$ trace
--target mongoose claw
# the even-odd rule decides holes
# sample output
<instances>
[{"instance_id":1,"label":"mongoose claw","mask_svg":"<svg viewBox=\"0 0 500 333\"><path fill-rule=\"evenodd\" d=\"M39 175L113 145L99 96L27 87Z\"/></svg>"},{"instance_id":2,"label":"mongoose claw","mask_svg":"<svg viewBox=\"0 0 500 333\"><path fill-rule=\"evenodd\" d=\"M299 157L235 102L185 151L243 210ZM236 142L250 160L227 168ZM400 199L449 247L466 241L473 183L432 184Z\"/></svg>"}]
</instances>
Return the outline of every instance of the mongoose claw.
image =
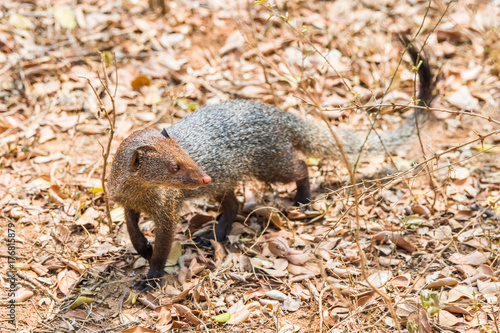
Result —
<instances>
[{"instance_id":1,"label":"mongoose claw","mask_svg":"<svg viewBox=\"0 0 500 333\"><path fill-rule=\"evenodd\" d=\"M135 283L133 287L133 289L139 292L140 293L144 293L152 291L158 289L160 289L162 285L162 281L161 277L151 278L147 278L149 277L145 275L141 275L140 280Z\"/></svg>"}]
</instances>

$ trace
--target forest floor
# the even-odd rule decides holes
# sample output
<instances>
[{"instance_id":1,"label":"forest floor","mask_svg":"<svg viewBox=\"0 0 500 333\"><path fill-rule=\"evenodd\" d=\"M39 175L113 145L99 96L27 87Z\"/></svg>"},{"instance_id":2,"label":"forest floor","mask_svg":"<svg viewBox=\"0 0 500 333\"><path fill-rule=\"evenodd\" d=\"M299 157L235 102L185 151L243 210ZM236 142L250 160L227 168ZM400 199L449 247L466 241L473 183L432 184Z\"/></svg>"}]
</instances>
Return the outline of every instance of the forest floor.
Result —
<instances>
[{"instance_id":1,"label":"forest floor","mask_svg":"<svg viewBox=\"0 0 500 333\"><path fill-rule=\"evenodd\" d=\"M169 1L166 15L153 12L145 0L3 1L0 8L0 332L225 332L500 332L500 238L500 154L500 4L496 1L399 1L395 0L337 1L251 1L189 0ZM113 110L101 82L107 82L116 103L115 135L109 161L122 139L136 129L166 127L203 106L234 98L262 100L304 117L317 117L320 110L332 125L365 134L378 110L375 127L379 132L398 127L413 110L416 76L397 34L409 35L421 47L438 77L432 111L436 118L431 128L421 130L420 142L403 145L393 157L363 155L355 173L359 183L354 192L344 161L307 160L315 200L305 213L288 210L296 185L243 183L236 194L242 206L229 239L204 250L194 246L187 228L215 220L218 204L210 198L185 202L164 289L134 299L129 288L149 266L133 249L126 230L122 209L111 202L112 226L108 225L101 181L104 167L103 148L107 146L110 125L105 113ZM140 226L151 241L154 224L144 216ZM106 106L102 109L89 81Z\"/></svg>"}]
</instances>

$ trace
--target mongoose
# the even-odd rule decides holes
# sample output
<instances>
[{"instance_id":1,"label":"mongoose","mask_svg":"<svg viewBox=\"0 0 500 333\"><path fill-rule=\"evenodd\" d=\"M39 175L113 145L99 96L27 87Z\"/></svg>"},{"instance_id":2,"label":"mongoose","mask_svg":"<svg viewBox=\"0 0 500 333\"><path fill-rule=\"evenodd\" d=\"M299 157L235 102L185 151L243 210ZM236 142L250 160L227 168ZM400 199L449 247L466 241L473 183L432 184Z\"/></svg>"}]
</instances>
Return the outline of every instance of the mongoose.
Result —
<instances>
[{"instance_id":1,"label":"mongoose","mask_svg":"<svg viewBox=\"0 0 500 333\"><path fill-rule=\"evenodd\" d=\"M146 276L136 284L136 288L143 291L160 286L165 264L175 233L179 207L184 199L205 196L215 198L221 202L221 214L213 232L206 233L203 238L221 240L225 238L238 211L238 204L233 190L241 181L258 180L269 183L280 183L296 182L297 189L294 201L298 204L307 204L311 198L308 171L305 162L298 157L298 153L308 156L327 158L340 158L339 150L327 126L319 121L307 121L268 104L246 100L230 100L219 104L207 106L175 123L161 133L155 130L144 130L133 133L121 143L113 162L109 181L111 198L125 208L126 223L133 245L139 254L149 260L150 268ZM390 152L416 138L415 119L423 127L432 116L430 112L417 108L399 128L380 134L385 146ZM434 82L428 65L424 60L419 67L420 86L418 97L420 105L430 105ZM334 128L347 153L355 156L366 135ZM152 248L138 227L140 212L148 213L155 221L155 242ZM384 152L379 137L373 134L369 136L365 151L374 152ZM409 48L413 61L417 61L417 50Z\"/></svg>"}]
</instances>

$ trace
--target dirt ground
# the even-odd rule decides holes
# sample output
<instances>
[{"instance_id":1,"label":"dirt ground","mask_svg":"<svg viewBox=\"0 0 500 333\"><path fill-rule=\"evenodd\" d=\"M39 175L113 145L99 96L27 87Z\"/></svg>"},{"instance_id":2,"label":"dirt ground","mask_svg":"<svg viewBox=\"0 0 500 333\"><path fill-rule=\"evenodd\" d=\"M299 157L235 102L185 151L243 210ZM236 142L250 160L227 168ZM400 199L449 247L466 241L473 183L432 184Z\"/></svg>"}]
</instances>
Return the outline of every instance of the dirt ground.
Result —
<instances>
[{"instance_id":1,"label":"dirt ground","mask_svg":"<svg viewBox=\"0 0 500 333\"><path fill-rule=\"evenodd\" d=\"M438 332L500 332L499 298L500 290L499 236L500 147L500 4L496 1L276 1L166 1L166 13L144 0L104 1L100 0L58 1L25 0L0 3L0 332L8 332ZM296 184L241 183L236 195L242 206L228 239L209 248L197 248L188 232L212 227L219 203L208 197L185 202L163 289L141 296L129 289L148 268L147 261L139 257L130 242L124 222L123 209L111 202L111 224L109 228L101 180L110 127L106 113L116 120L108 167L119 143L133 131L145 128L164 128L204 106L235 98L261 100L308 119L323 114L331 125L364 136L373 120L378 133L396 128L412 113L419 81L397 35L408 35L429 62L436 79L432 126L421 131L419 140L400 147L391 157L364 154L356 170L357 192L353 188L345 162L307 158L315 201L303 212L290 209ZM143 216L140 227L152 242L154 222ZM115 110L103 86L114 95Z\"/></svg>"}]
</instances>

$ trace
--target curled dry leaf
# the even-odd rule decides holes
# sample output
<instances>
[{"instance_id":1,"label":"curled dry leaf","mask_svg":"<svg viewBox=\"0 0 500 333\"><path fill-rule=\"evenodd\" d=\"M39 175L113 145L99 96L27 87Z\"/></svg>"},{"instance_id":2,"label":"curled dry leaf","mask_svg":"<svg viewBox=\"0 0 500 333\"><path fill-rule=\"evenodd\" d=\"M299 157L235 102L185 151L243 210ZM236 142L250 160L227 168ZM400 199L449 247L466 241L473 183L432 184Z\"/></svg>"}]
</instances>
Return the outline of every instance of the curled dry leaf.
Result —
<instances>
[{"instance_id":1,"label":"curled dry leaf","mask_svg":"<svg viewBox=\"0 0 500 333\"><path fill-rule=\"evenodd\" d=\"M369 291L371 292L365 293L363 294L358 297L357 304L359 307L366 308L374 303L377 297L379 297L380 296L373 291Z\"/></svg>"},{"instance_id":2,"label":"curled dry leaf","mask_svg":"<svg viewBox=\"0 0 500 333\"><path fill-rule=\"evenodd\" d=\"M24 208L19 207L15 207L11 209L9 213L10 217L14 219L19 219L27 215L25 213L23 209Z\"/></svg>"},{"instance_id":3,"label":"curled dry leaf","mask_svg":"<svg viewBox=\"0 0 500 333\"><path fill-rule=\"evenodd\" d=\"M296 325L290 324L285 324L287 325L283 325L278 332L279 333L295 333L300 331L301 329L301 327Z\"/></svg>"},{"instance_id":4,"label":"curled dry leaf","mask_svg":"<svg viewBox=\"0 0 500 333\"><path fill-rule=\"evenodd\" d=\"M276 300L261 299L259 300L262 305L262 310L264 313L273 314L274 314L277 309L278 309L280 305L280 301Z\"/></svg>"},{"instance_id":5,"label":"curled dry leaf","mask_svg":"<svg viewBox=\"0 0 500 333\"><path fill-rule=\"evenodd\" d=\"M149 308L153 310L155 310L157 306L156 306L154 302L156 301L154 297L150 294L146 294L146 295L137 298L138 301Z\"/></svg>"},{"instance_id":6,"label":"curled dry leaf","mask_svg":"<svg viewBox=\"0 0 500 333\"><path fill-rule=\"evenodd\" d=\"M189 294L194 287L195 286L190 286L192 287L187 288L180 293L174 298L172 299L172 303L177 303L185 299Z\"/></svg>"},{"instance_id":7,"label":"curled dry leaf","mask_svg":"<svg viewBox=\"0 0 500 333\"><path fill-rule=\"evenodd\" d=\"M454 266L454 268L459 272L466 275L467 276L473 276L478 274L478 270L477 270L473 267L470 265L462 264L459 264Z\"/></svg>"},{"instance_id":8,"label":"curled dry leaf","mask_svg":"<svg viewBox=\"0 0 500 333\"><path fill-rule=\"evenodd\" d=\"M205 269L205 266L198 263L198 262L195 257L190 263L189 268L189 269L192 273L193 276L196 275L201 272Z\"/></svg>"},{"instance_id":9,"label":"curled dry leaf","mask_svg":"<svg viewBox=\"0 0 500 333\"><path fill-rule=\"evenodd\" d=\"M292 283L291 289L293 294L299 296L301 300L306 301L307 301L310 299L311 295L309 290L305 288L304 287L303 285L298 283L294 283L293 285Z\"/></svg>"},{"instance_id":10,"label":"curled dry leaf","mask_svg":"<svg viewBox=\"0 0 500 333\"><path fill-rule=\"evenodd\" d=\"M459 306L453 305L448 305L443 307L443 310L445 310L452 313L455 313L467 315L471 315L471 312Z\"/></svg>"},{"instance_id":11,"label":"curled dry leaf","mask_svg":"<svg viewBox=\"0 0 500 333\"><path fill-rule=\"evenodd\" d=\"M372 239L376 240L377 241L389 241L406 250L411 253L415 251L416 247L408 241L401 236L398 232L383 231L373 236Z\"/></svg>"},{"instance_id":12,"label":"curled dry leaf","mask_svg":"<svg viewBox=\"0 0 500 333\"><path fill-rule=\"evenodd\" d=\"M74 270L70 270L64 269L64 270L60 272L57 276L58 287L61 292L66 295L70 295L69 294L74 286L78 280L78 275Z\"/></svg>"},{"instance_id":13,"label":"curled dry leaf","mask_svg":"<svg viewBox=\"0 0 500 333\"><path fill-rule=\"evenodd\" d=\"M61 224L59 224L55 226L55 231L54 229L53 235L57 240L64 244L68 241L70 234L70 232L68 228Z\"/></svg>"},{"instance_id":14,"label":"curled dry leaf","mask_svg":"<svg viewBox=\"0 0 500 333\"><path fill-rule=\"evenodd\" d=\"M419 309L418 308L416 304L408 303L401 303L396 306L396 315L399 317L406 317L415 312Z\"/></svg>"},{"instance_id":15,"label":"curled dry leaf","mask_svg":"<svg viewBox=\"0 0 500 333\"><path fill-rule=\"evenodd\" d=\"M429 209L425 206L421 205L416 205L412 207L412 209L413 213L421 215L427 217L427 218L430 217L431 213Z\"/></svg>"},{"instance_id":16,"label":"curled dry leaf","mask_svg":"<svg viewBox=\"0 0 500 333\"><path fill-rule=\"evenodd\" d=\"M140 257L134 262L133 267L133 269L135 269L147 266L148 264L148 263L147 259L143 258L144 257Z\"/></svg>"},{"instance_id":17,"label":"curled dry leaf","mask_svg":"<svg viewBox=\"0 0 500 333\"><path fill-rule=\"evenodd\" d=\"M268 269L261 267L256 267L258 268L266 273L271 276L276 277L283 277L287 275L287 271L283 271L272 269Z\"/></svg>"},{"instance_id":18,"label":"curled dry leaf","mask_svg":"<svg viewBox=\"0 0 500 333\"><path fill-rule=\"evenodd\" d=\"M125 221L125 217L124 208L122 207L116 207L110 211L112 221L115 223L123 222Z\"/></svg>"},{"instance_id":19,"label":"curled dry leaf","mask_svg":"<svg viewBox=\"0 0 500 333\"><path fill-rule=\"evenodd\" d=\"M219 242L214 241L216 240L210 240L211 243L214 250L215 256L216 265L218 266L222 263L225 256L225 251L223 245Z\"/></svg>"},{"instance_id":20,"label":"curled dry leaf","mask_svg":"<svg viewBox=\"0 0 500 333\"><path fill-rule=\"evenodd\" d=\"M233 325L237 325L242 323L248 319L253 311L259 308L260 308L260 306L259 302L255 301L248 304L242 309L232 314L230 319L226 322L229 324Z\"/></svg>"},{"instance_id":21,"label":"curled dry leaf","mask_svg":"<svg viewBox=\"0 0 500 333\"><path fill-rule=\"evenodd\" d=\"M289 248L287 242L283 237L279 237L269 243L269 249L272 254L276 256L285 256L286 253Z\"/></svg>"},{"instance_id":22,"label":"curled dry leaf","mask_svg":"<svg viewBox=\"0 0 500 333\"><path fill-rule=\"evenodd\" d=\"M477 268L478 272L483 274L487 276L493 277L494 275L494 273L491 267L486 265L481 265L478 269Z\"/></svg>"},{"instance_id":23,"label":"curled dry leaf","mask_svg":"<svg viewBox=\"0 0 500 333\"><path fill-rule=\"evenodd\" d=\"M472 252L471 254L463 255L459 253L453 253L449 258L449 259L452 263L459 264L463 264L472 265L474 266L481 265L487 262L487 258L491 255L487 252L480 252L476 250L476 251Z\"/></svg>"},{"instance_id":24,"label":"curled dry leaf","mask_svg":"<svg viewBox=\"0 0 500 333\"><path fill-rule=\"evenodd\" d=\"M153 318L157 320L156 325L159 326L164 326L169 324L172 320L172 316L171 312L172 304L167 304L169 305L165 305L157 307L152 315Z\"/></svg>"},{"instance_id":25,"label":"curled dry leaf","mask_svg":"<svg viewBox=\"0 0 500 333\"><path fill-rule=\"evenodd\" d=\"M446 286L452 286L457 285L459 281L454 278L442 278L434 281L425 286L426 289L433 289L440 288Z\"/></svg>"},{"instance_id":26,"label":"curled dry leaf","mask_svg":"<svg viewBox=\"0 0 500 333\"><path fill-rule=\"evenodd\" d=\"M82 263L83 262L70 260L62 258L60 260L68 266L76 271L82 275L85 270L85 265Z\"/></svg>"},{"instance_id":27,"label":"curled dry leaf","mask_svg":"<svg viewBox=\"0 0 500 333\"><path fill-rule=\"evenodd\" d=\"M384 257L380 257L379 260L380 265L383 266L387 267L390 266L395 266L399 265L402 261L400 259L388 258Z\"/></svg>"},{"instance_id":28,"label":"curled dry leaf","mask_svg":"<svg viewBox=\"0 0 500 333\"><path fill-rule=\"evenodd\" d=\"M328 268L328 272L332 274L334 276L336 276L340 278L348 278L351 276L358 276L360 273L361 275L360 271L354 268L348 268L332 267L334 268L325 267Z\"/></svg>"},{"instance_id":29,"label":"curled dry leaf","mask_svg":"<svg viewBox=\"0 0 500 333\"><path fill-rule=\"evenodd\" d=\"M292 264L301 266L308 262L312 259L311 255L298 250L292 249L288 249L285 254L285 256Z\"/></svg>"},{"instance_id":30,"label":"curled dry leaf","mask_svg":"<svg viewBox=\"0 0 500 333\"><path fill-rule=\"evenodd\" d=\"M493 295L497 294L500 289L500 282L483 281L479 280L478 279L477 284L477 285L479 292L485 295Z\"/></svg>"},{"instance_id":31,"label":"curled dry leaf","mask_svg":"<svg viewBox=\"0 0 500 333\"><path fill-rule=\"evenodd\" d=\"M283 301L287 299L287 295L280 291L276 290L270 290L265 293L266 296L276 300Z\"/></svg>"},{"instance_id":32,"label":"curled dry leaf","mask_svg":"<svg viewBox=\"0 0 500 333\"><path fill-rule=\"evenodd\" d=\"M175 320L172 323L172 328L177 329L187 326L188 326L188 323L183 321Z\"/></svg>"},{"instance_id":33,"label":"curled dry leaf","mask_svg":"<svg viewBox=\"0 0 500 333\"><path fill-rule=\"evenodd\" d=\"M48 273L48 269L44 266L39 263L35 263L31 265L31 269L40 276L43 276Z\"/></svg>"},{"instance_id":34,"label":"curled dry leaf","mask_svg":"<svg viewBox=\"0 0 500 333\"><path fill-rule=\"evenodd\" d=\"M411 277L410 274L404 274L399 276L398 276L391 280L390 283L394 286L398 288L404 288L408 286L411 281Z\"/></svg>"},{"instance_id":35,"label":"curled dry leaf","mask_svg":"<svg viewBox=\"0 0 500 333\"><path fill-rule=\"evenodd\" d=\"M451 327L455 325L461 321L461 320L449 312L445 310L440 310L438 316L438 320L439 324L446 326Z\"/></svg>"},{"instance_id":36,"label":"curled dry leaf","mask_svg":"<svg viewBox=\"0 0 500 333\"><path fill-rule=\"evenodd\" d=\"M151 329L139 326L134 326L134 327L124 330L120 333L158 333L158 331Z\"/></svg>"},{"instance_id":37,"label":"curled dry leaf","mask_svg":"<svg viewBox=\"0 0 500 333\"><path fill-rule=\"evenodd\" d=\"M475 292L473 286L458 285L457 286L453 288L449 291L448 296L447 302L450 303L454 302L461 298L470 298L470 299L474 298L474 294Z\"/></svg>"},{"instance_id":38,"label":"curled dry leaf","mask_svg":"<svg viewBox=\"0 0 500 333\"><path fill-rule=\"evenodd\" d=\"M368 282L370 282L374 287L379 288L385 285L392 277L392 272L390 271L379 271L375 273L374 273L367 278Z\"/></svg>"},{"instance_id":39,"label":"curled dry leaf","mask_svg":"<svg viewBox=\"0 0 500 333\"><path fill-rule=\"evenodd\" d=\"M178 277L177 277L180 284L183 285L188 281L191 280L191 273L188 267L184 266L179 270Z\"/></svg>"},{"instance_id":40,"label":"curled dry leaf","mask_svg":"<svg viewBox=\"0 0 500 333\"><path fill-rule=\"evenodd\" d=\"M27 289L23 287L22 287L15 292L15 302L23 302L28 299L32 297L34 295L33 291Z\"/></svg>"},{"instance_id":41,"label":"curled dry leaf","mask_svg":"<svg viewBox=\"0 0 500 333\"><path fill-rule=\"evenodd\" d=\"M185 306L178 304L173 304L173 306L178 314L182 317L186 319L187 321L193 325L197 326L201 324L201 320L193 314L189 308Z\"/></svg>"},{"instance_id":42,"label":"curled dry leaf","mask_svg":"<svg viewBox=\"0 0 500 333\"><path fill-rule=\"evenodd\" d=\"M275 208L262 206L257 206L254 212L258 215L268 219L269 220L277 227L280 229L283 229L284 222L283 221L280 214L279 213Z\"/></svg>"},{"instance_id":43,"label":"curled dry leaf","mask_svg":"<svg viewBox=\"0 0 500 333\"><path fill-rule=\"evenodd\" d=\"M302 212L298 209L293 209L288 212L287 217L290 220L299 220L304 219L307 217L305 213Z\"/></svg>"},{"instance_id":44,"label":"curled dry leaf","mask_svg":"<svg viewBox=\"0 0 500 333\"><path fill-rule=\"evenodd\" d=\"M243 294L243 298L245 302L252 298L257 299L265 295L266 294L266 290L262 287L255 290L251 290L247 291Z\"/></svg>"},{"instance_id":45,"label":"curled dry leaf","mask_svg":"<svg viewBox=\"0 0 500 333\"><path fill-rule=\"evenodd\" d=\"M288 265L288 272L294 275L300 275L304 274L316 276L321 274L321 268L319 264L310 262L307 262L304 266L299 266L291 264Z\"/></svg>"},{"instance_id":46,"label":"curled dry leaf","mask_svg":"<svg viewBox=\"0 0 500 333\"><path fill-rule=\"evenodd\" d=\"M65 317L78 319L80 320L84 320L88 319L88 314L86 310L80 309L74 310L70 309L65 313Z\"/></svg>"},{"instance_id":47,"label":"curled dry leaf","mask_svg":"<svg viewBox=\"0 0 500 333\"><path fill-rule=\"evenodd\" d=\"M300 304L301 304L300 298L293 298L290 296L289 295L285 301L284 301L283 305L284 309L291 312L295 312L296 311L300 308Z\"/></svg>"},{"instance_id":48,"label":"curled dry leaf","mask_svg":"<svg viewBox=\"0 0 500 333\"><path fill-rule=\"evenodd\" d=\"M407 327L408 331L420 333L431 333L432 329L430 324L428 312L420 307L414 311L408 316ZM416 330L411 330L412 328L416 328Z\"/></svg>"}]
</instances>

